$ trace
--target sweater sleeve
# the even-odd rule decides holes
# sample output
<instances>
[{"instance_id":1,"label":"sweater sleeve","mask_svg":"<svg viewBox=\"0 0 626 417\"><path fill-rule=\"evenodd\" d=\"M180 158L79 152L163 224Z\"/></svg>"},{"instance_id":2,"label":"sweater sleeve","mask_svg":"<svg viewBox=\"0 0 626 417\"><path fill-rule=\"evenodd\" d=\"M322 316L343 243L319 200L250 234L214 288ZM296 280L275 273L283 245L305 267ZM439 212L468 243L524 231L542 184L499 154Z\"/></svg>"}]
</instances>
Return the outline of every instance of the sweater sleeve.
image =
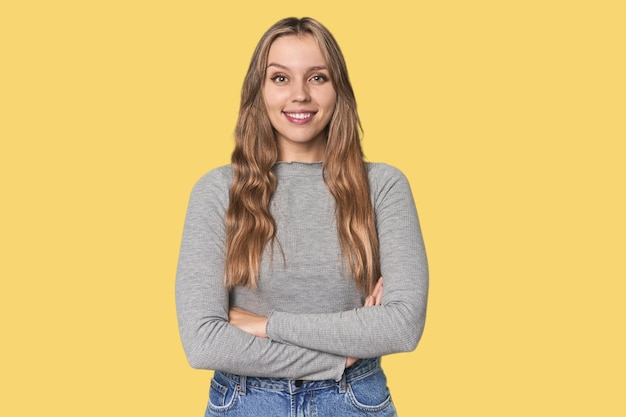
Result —
<instances>
[{"instance_id":1,"label":"sweater sleeve","mask_svg":"<svg viewBox=\"0 0 626 417\"><path fill-rule=\"evenodd\" d=\"M191 195L185 222L176 279L176 306L181 339L189 364L195 368L218 370L235 374L296 379L340 379L345 367L345 357L292 345L269 339L257 338L233 326L228 323L229 294L223 283L225 251L225 235L224 216L228 202L229 171L223 168L209 173L196 184Z\"/></svg>"},{"instance_id":2,"label":"sweater sleeve","mask_svg":"<svg viewBox=\"0 0 626 417\"><path fill-rule=\"evenodd\" d=\"M405 176L398 170L389 166L377 164L370 170L370 180L376 217L376 223L380 248L381 266L384 285L382 305L373 307L363 307L337 313L307 314L297 314L275 311L269 316L266 332L271 340L329 353L359 358L367 358L415 349L424 329L428 288L428 271L426 255L416 209L409 184Z\"/></svg>"}]
</instances>

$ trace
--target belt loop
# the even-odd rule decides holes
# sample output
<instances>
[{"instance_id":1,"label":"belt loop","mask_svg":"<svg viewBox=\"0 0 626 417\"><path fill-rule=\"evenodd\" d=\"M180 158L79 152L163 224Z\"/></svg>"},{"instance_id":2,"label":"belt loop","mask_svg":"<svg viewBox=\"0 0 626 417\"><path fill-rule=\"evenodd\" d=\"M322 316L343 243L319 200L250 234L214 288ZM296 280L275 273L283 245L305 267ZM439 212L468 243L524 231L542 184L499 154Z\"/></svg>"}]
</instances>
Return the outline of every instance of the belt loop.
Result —
<instances>
[{"instance_id":1,"label":"belt loop","mask_svg":"<svg viewBox=\"0 0 626 417\"><path fill-rule=\"evenodd\" d=\"M343 394L344 393L346 392L347 388L346 375L345 370L340 381L339 382L339 393Z\"/></svg>"},{"instance_id":2,"label":"belt loop","mask_svg":"<svg viewBox=\"0 0 626 417\"><path fill-rule=\"evenodd\" d=\"M247 378L244 374L243 376L240 376L240 381L239 390L241 395L246 395Z\"/></svg>"}]
</instances>

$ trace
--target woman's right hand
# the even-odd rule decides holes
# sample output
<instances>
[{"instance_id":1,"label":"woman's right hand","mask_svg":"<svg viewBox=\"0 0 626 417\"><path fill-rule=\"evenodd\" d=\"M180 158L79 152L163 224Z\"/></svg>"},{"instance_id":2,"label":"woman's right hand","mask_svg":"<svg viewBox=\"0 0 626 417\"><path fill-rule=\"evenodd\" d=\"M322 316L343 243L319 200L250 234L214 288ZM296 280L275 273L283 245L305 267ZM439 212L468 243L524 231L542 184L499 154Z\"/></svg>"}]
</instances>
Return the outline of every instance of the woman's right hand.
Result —
<instances>
[{"instance_id":1,"label":"woman's right hand","mask_svg":"<svg viewBox=\"0 0 626 417\"><path fill-rule=\"evenodd\" d=\"M365 300L364 307L376 306L380 305L382 301L383 287L383 278L381 277L377 282L371 294L367 296ZM355 358L348 357L346 360L346 368L352 366L359 359Z\"/></svg>"},{"instance_id":2,"label":"woman's right hand","mask_svg":"<svg viewBox=\"0 0 626 417\"><path fill-rule=\"evenodd\" d=\"M353 358L349 357L347 358L346 359L346 363L345 368L348 368L358 361L358 359L357 358Z\"/></svg>"}]
</instances>

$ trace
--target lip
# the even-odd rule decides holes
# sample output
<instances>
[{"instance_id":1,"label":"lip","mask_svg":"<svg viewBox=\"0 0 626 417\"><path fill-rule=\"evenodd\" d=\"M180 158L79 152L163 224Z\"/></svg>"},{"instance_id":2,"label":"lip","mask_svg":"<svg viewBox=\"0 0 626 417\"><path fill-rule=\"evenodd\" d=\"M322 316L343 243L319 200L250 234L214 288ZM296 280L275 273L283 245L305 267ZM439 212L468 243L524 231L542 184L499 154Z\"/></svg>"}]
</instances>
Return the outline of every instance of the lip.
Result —
<instances>
[{"instance_id":1,"label":"lip","mask_svg":"<svg viewBox=\"0 0 626 417\"><path fill-rule=\"evenodd\" d=\"M282 112L285 117L290 123L298 125L303 125L309 122L313 119L317 112L315 111L297 110L292 111L284 111Z\"/></svg>"}]
</instances>

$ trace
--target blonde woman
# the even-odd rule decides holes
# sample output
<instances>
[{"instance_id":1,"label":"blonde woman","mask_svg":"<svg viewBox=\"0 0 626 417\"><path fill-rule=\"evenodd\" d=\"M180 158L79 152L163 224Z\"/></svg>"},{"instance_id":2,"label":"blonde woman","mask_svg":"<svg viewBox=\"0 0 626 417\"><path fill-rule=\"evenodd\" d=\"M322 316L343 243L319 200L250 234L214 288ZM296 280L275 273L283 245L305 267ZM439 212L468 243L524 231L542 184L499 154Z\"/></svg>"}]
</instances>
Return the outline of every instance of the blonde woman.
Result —
<instances>
[{"instance_id":1,"label":"blonde woman","mask_svg":"<svg viewBox=\"0 0 626 417\"><path fill-rule=\"evenodd\" d=\"M429 274L418 219L409 185L403 174L389 165L364 162L360 142L360 124L344 58L333 36L325 27L311 18L287 18L276 23L265 33L256 47L243 85L232 164L212 170L199 180L192 191L184 229L176 283L177 311L182 342L191 367L214 370L206 416L247 417L318 416L396 416L380 361L381 356L415 349L424 328Z\"/></svg>"}]
</instances>

